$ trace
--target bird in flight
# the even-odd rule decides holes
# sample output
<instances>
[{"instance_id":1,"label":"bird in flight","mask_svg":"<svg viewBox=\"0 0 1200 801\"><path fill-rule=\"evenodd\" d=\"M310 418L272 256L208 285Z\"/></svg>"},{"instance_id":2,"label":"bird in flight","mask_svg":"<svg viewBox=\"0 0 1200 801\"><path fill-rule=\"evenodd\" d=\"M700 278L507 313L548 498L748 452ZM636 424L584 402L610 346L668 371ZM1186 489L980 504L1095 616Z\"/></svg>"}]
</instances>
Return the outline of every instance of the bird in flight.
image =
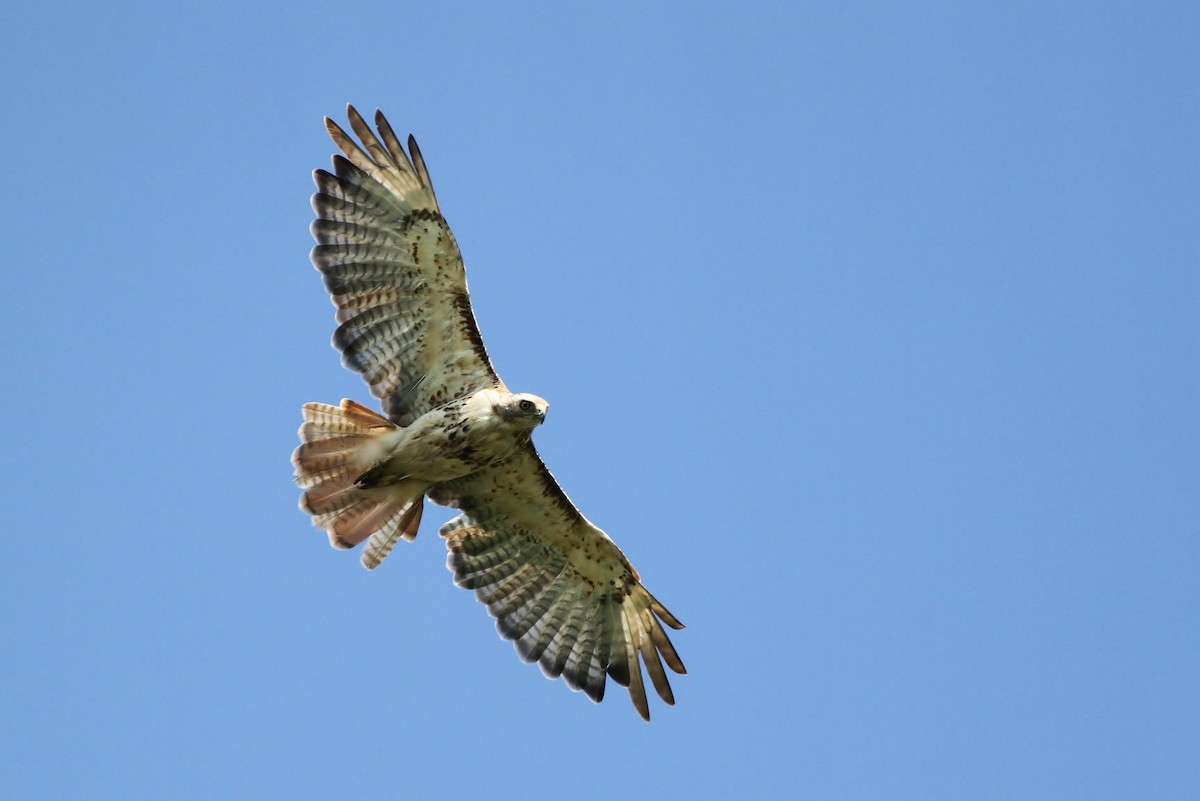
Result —
<instances>
[{"instance_id":1,"label":"bird in flight","mask_svg":"<svg viewBox=\"0 0 1200 801\"><path fill-rule=\"evenodd\" d=\"M682 624L644 587L636 570L615 543L574 506L539 457L530 435L545 419L549 403L534 394L511 392L498 376L487 353L472 310L461 252L441 213L425 162L411 134L406 151L381 111L375 113L376 134L351 105L346 111L357 141L328 117L325 126L341 153L333 156L333 173L316 169L312 260L333 300L338 325L332 339L346 366L360 373L382 405L383 415L346 398L338 406L307 402L293 459L296 483L304 490L299 505L341 550L363 545L361 561L368 570L380 566L400 537L411 541L419 530L425 498L461 512L439 529L449 551L447 563L457 585L474 591L524 661L537 661L544 673L601 702L608 677L627 689L641 718L650 719L642 666L661 700L675 703L664 665L680 675L687 672L663 626L681 630Z\"/></svg>"}]
</instances>

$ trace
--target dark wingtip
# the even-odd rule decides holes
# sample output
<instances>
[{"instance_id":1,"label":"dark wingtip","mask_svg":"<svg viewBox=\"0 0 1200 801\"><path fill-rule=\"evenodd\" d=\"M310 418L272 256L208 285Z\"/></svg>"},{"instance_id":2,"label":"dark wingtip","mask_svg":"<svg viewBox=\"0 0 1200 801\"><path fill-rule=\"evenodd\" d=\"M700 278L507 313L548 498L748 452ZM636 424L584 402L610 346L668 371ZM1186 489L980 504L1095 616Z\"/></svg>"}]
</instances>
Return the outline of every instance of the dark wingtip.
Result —
<instances>
[{"instance_id":1,"label":"dark wingtip","mask_svg":"<svg viewBox=\"0 0 1200 801\"><path fill-rule=\"evenodd\" d=\"M362 116L352 104L347 104L347 116L351 124L351 126L357 129L361 127L366 127L365 121Z\"/></svg>"},{"instance_id":2,"label":"dark wingtip","mask_svg":"<svg viewBox=\"0 0 1200 801\"><path fill-rule=\"evenodd\" d=\"M655 598L651 597L651 608L654 613L660 620L671 628L677 630L682 630L686 626L672 614Z\"/></svg>"}]
</instances>

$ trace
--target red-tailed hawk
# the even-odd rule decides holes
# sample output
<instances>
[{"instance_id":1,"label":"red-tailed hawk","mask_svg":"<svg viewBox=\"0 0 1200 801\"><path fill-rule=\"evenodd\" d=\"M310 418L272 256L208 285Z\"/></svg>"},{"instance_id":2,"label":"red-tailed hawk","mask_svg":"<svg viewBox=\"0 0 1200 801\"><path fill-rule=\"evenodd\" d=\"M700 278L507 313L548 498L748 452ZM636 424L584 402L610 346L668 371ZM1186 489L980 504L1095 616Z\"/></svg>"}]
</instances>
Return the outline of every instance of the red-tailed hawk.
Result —
<instances>
[{"instance_id":1,"label":"red-tailed hawk","mask_svg":"<svg viewBox=\"0 0 1200 801\"><path fill-rule=\"evenodd\" d=\"M406 152L382 113L375 114L378 137L351 105L347 116L361 146L328 117L325 125L342 155L333 156L334 173L315 171L313 264L322 274L337 311L334 341L346 365L362 374L387 416L345 399L338 407L312 402L303 407L302 443L293 456L296 483L304 489L300 505L341 549L365 543L361 561L369 570L379 566L399 538L413 539L420 525L424 498L463 511L439 530L449 549L448 564L457 585L474 590L524 661L537 661L548 678L558 677L599 703L608 677L628 688L638 713L650 720L641 666L666 704L675 703L663 662L677 674L686 672L662 625L680 630L683 625L646 590L628 559L605 533L585 518L563 492L532 446L531 433L544 419L549 405L536 395L511 393L497 375L486 352L470 304L463 262L454 238L440 212L428 171L412 136Z\"/></svg>"}]
</instances>

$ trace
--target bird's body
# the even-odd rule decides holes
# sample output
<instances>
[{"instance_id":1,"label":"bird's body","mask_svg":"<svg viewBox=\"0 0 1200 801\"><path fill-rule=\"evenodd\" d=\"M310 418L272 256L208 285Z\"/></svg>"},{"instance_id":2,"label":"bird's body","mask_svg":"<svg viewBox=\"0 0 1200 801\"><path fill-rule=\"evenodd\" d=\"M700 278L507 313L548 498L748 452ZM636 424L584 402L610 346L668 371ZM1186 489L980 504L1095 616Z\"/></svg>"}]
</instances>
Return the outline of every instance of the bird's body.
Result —
<instances>
[{"instance_id":1,"label":"bird's body","mask_svg":"<svg viewBox=\"0 0 1200 801\"><path fill-rule=\"evenodd\" d=\"M359 486L381 486L405 478L425 479L431 485L463 477L496 463L510 455L517 446L529 441L532 428L543 421L548 404L544 400L528 394L514 394L502 389L486 389L427 412L409 425L381 437L382 451L366 473L358 479ZM529 404L527 412L520 409L521 403Z\"/></svg>"},{"instance_id":2,"label":"bird's body","mask_svg":"<svg viewBox=\"0 0 1200 801\"><path fill-rule=\"evenodd\" d=\"M413 539L419 530L425 497L463 512L440 529L450 551L448 564L460 586L472 588L496 618L501 635L515 642L519 655L599 702L608 676L627 688L641 716L650 718L641 672L643 664L661 698L674 703L663 663L679 674L686 671L661 625L683 627L641 584L639 576L612 540L575 508L536 454L530 434L545 418L548 404L536 395L511 393L498 377L486 353L470 304L461 254L440 212L425 164L411 136L407 154L381 113L376 115L378 138L351 106L349 119L365 150L328 118L326 127L344 155L334 157L335 174L316 171L313 264L322 272L338 313L334 342L347 366L361 372L384 407L384 416L348 399L338 406L305 403L300 447L295 451L296 481L304 490L300 506L327 532L334 547L349 548L365 542L361 562L370 569L379 566L400 538Z\"/></svg>"}]
</instances>

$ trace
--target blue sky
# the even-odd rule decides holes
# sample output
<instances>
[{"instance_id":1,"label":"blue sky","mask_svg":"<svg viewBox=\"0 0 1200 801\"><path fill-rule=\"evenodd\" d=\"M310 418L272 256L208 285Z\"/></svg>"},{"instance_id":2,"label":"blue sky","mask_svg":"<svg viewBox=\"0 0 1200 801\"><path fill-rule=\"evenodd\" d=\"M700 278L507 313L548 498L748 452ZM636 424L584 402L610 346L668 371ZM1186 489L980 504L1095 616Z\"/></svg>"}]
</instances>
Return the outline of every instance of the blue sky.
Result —
<instances>
[{"instance_id":1,"label":"blue sky","mask_svg":"<svg viewBox=\"0 0 1200 801\"><path fill-rule=\"evenodd\" d=\"M1191 3L573 4L349 3L28 5L2 12L3 151L7 158L3 399L9 532L0 562L0 796L23 799L414 798L1192 799L1200 796L1200 591L1200 271L1200 14ZM398 130L416 133L468 265L477 316L498 370L512 388L544 395L555 408L536 441L572 498L625 549L654 593L689 626L673 638L691 673L674 681L678 704L643 724L618 689L599 707L520 662L471 594L452 586L435 528L451 513L428 508L422 534L370 575L298 512L289 461L303 401L370 398L329 347L333 310L308 259L311 171L330 162L322 115L344 118L345 102L385 110Z\"/></svg>"}]
</instances>

